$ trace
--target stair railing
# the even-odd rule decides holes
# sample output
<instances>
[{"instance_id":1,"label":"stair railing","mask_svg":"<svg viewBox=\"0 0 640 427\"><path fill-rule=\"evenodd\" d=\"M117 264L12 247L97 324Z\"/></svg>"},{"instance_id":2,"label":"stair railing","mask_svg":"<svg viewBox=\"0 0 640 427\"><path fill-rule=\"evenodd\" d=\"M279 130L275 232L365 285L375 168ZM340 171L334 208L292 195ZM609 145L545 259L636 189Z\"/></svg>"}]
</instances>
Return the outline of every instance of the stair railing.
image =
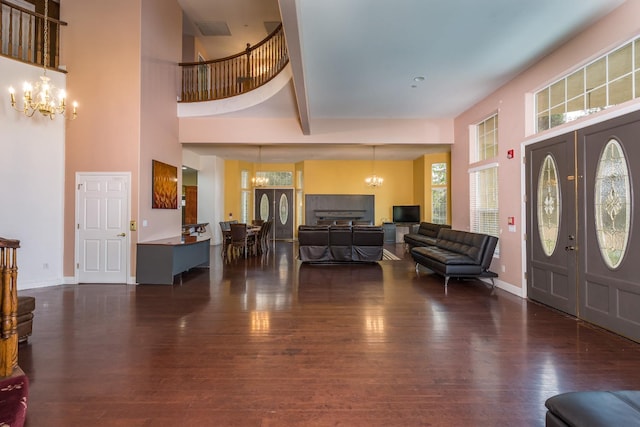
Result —
<instances>
[{"instance_id":1,"label":"stair railing","mask_svg":"<svg viewBox=\"0 0 640 427\"><path fill-rule=\"evenodd\" d=\"M227 98L245 93L263 85L273 78L288 64L289 60L282 24L280 24L269 36L253 47L248 42L245 51L225 58L199 62L180 63L182 78L182 92L180 102L190 102L207 101Z\"/></svg>"},{"instance_id":2,"label":"stair railing","mask_svg":"<svg viewBox=\"0 0 640 427\"><path fill-rule=\"evenodd\" d=\"M49 42L48 63L47 68L58 70L59 62L60 40L60 26L68 24L55 18L48 17L6 1L0 0L0 54L13 59L36 65L44 66L44 26L46 21L48 26Z\"/></svg>"}]
</instances>

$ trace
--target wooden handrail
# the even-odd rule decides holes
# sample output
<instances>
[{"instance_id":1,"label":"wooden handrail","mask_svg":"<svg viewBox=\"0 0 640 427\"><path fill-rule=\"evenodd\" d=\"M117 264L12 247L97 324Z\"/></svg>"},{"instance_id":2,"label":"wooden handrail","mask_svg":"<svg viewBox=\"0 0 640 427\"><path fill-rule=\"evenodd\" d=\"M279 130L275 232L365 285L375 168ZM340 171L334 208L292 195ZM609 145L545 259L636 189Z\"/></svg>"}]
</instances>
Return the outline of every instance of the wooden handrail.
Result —
<instances>
[{"instance_id":1,"label":"wooden handrail","mask_svg":"<svg viewBox=\"0 0 640 427\"><path fill-rule=\"evenodd\" d=\"M0 294L0 377L6 377L11 376L18 365L18 350L17 317L18 302L17 293L17 250L20 246L20 241L2 238L0 238L0 277L1 283Z\"/></svg>"},{"instance_id":2,"label":"wooden handrail","mask_svg":"<svg viewBox=\"0 0 640 427\"><path fill-rule=\"evenodd\" d=\"M271 34L253 47L248 43L244 52L223 58L199 62L188 62L180 63L182 74L182 87L181 102L190 102L207 101L227 98L245 93L265 84L278 74L289 62L282 23Z\"/></svg>"},{"instance_id":3,"label":"wooden handrail","mask_svg":"<svg viewBox=\"0 0 640 427\"><path fill-rule=\"evenodd\" d=\"M0 55L31 64L38 65L64 72L64 70L58 70L60 45L60 26L67 26L66 22L37 13L3 0L0 0ZM44 65L44 24L46 20L48 26L49 46L48 63Z\"/></svg>"}]
</instances>

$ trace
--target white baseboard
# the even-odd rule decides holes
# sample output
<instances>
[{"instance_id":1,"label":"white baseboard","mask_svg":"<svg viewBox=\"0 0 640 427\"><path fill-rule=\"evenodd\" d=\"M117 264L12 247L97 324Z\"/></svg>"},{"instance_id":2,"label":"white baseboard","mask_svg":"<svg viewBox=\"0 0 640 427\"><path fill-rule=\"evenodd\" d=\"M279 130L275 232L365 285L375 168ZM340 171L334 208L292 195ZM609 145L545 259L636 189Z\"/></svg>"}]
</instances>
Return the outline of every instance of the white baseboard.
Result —
<instances>
[{"instance_id":1,"label":"white baseboard","mask_svg":"<svg viewBox=\"0 0 640 427\"><path fill-rule=\"evenodd\" d=\"M496 286L497 287L508 292L513 294L521 298L526 298L526 289L525 289L497 279L494 279Z\"/></svg>"}]
</instances>

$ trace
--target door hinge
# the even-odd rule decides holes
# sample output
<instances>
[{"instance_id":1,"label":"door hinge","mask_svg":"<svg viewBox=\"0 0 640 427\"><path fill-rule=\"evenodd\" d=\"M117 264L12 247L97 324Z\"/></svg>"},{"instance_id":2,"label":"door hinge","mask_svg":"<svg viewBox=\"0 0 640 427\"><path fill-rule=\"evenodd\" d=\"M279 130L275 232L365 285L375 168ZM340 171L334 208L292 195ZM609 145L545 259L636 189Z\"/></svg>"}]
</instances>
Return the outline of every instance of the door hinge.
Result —
<instances>
[{"instance_id":1,"label":"door hinge","mask_svg":"<svg viewBox=\"0 0 640 427\"><path fill-rule=\"evenodd\" d=\"M525 232L523 235L523 240L526 241L527 241L527 235Z\"/></svg>"},{"instance_id":2,"label":"door hinge","mask_svg":"<svg viewBox=\"0 0 640 427\"><path fill-rule=\"evenodd\" d=\"M80 267L78 262L76 265L76 269L79 269Z\"/></svg>"},{"instance_id":3,"label":"door hinge","mask_svg":"<svg viewBox=\"0 0 640 427\"><path fill-rule=\"evenodd\" d=\"M524 275L524 279L527 280L527 273L525 270Z\"/></svg>"},{"instance_id":4,"label":"door hinge","mask_svg":"<svg viewBox=\"0 0 640 427\"><path fill-rule=\"evenodd\" d=\"M82 188L82 184L78 184L77 189L78 190L80 190Z\"/></svg>"},{"instance_id":5,"label":"door hinge","mask_svg":"<svg viewBox=\"0 0 640 427\"><path fill-rule=\"evenodd\" d=\"M79 222L77 225L77 229L80 229L80 225Z\"/></svg>"}]
</instances>

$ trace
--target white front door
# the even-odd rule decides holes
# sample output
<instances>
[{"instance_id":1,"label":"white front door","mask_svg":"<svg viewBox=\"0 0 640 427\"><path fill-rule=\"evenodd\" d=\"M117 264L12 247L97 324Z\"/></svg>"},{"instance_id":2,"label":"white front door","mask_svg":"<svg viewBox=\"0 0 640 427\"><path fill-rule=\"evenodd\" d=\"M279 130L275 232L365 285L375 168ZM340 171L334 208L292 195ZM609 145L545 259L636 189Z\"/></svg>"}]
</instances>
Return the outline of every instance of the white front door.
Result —
<instances>
[{"instance_id":1,"label":"white front door","mask_svg":"<svg viewBox=\"0 0 640 427\"><path fill-rule=\"evenodd\" d=\"M76 236L76 270L79 283L127 283L129 255L129 227L130 173L77 173L76 178L77 197Z\"/></svg>"}]
</instances>

